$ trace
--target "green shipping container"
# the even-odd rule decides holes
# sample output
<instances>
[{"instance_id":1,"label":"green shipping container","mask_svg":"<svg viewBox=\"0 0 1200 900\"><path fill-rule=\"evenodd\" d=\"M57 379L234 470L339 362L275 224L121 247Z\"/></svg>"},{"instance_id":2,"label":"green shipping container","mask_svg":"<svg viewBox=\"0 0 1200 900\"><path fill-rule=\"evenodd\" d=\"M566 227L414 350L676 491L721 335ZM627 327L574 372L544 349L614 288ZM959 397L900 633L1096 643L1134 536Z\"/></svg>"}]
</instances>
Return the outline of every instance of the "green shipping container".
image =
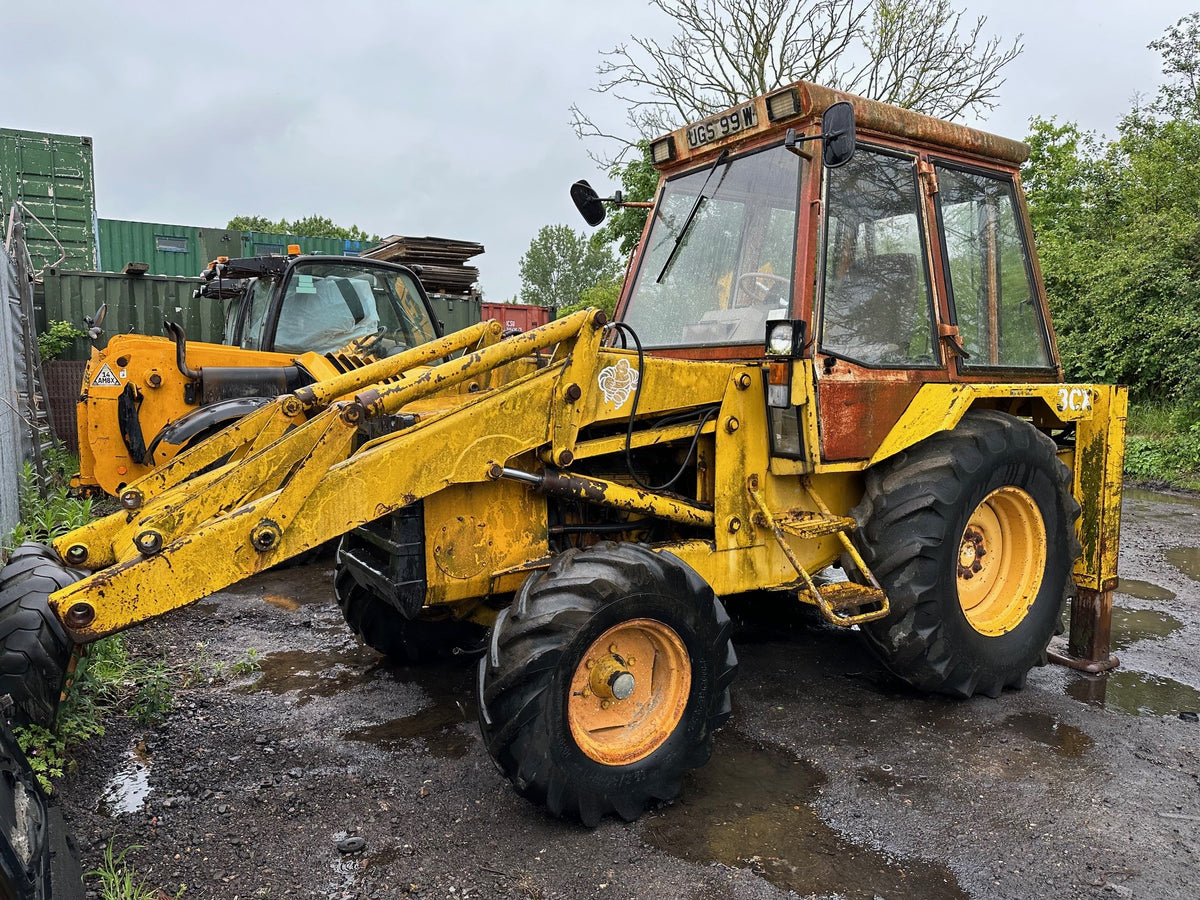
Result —
<instances>
[{"instance_id":1,"label":"green shipping container","mask_svg":"<svg viewBox=\"0 0 1200 900\"><path fill-rule=\"evenodd\" d=\"M195 278L208 264L219 256L236 257L241 253L242 232L236 230L118 220L100 218L97 225L100 271L122 272L128 263L144 263L149 266L147 274Z\"/></svg>"},{"instance_id":2,"label":"green shipping container","mask_svg":"<svg viewBox=\"0 0 1200 900\"><path fill-rule=\"evenodd\" d=\"M205 265L197 227L99 218L97 222L97 232L99 248L99 271L121 273L128 264L144 264L148 266L147 274L183 277L197 277Z\"/></svg>"},{"instance_id":3,"label":"green shipping container","mask_svg":"<svg viewBox=\"0 0 1200 900\"><path fill-rule=\"evenodd\" d=\"M436 317L443 323L443 333L448 334L470 326L481 321L482 298L478 296L467 296L439 293L428 293Z\"/></svg>"},{"instance_id":4,"label":"green shipping container","mask_svg":"<svg viewBox=\"0 0 1200 900\"><path fill-rule=\"evenodd\" d=\"M223 310L219 301L192 297L192 291L199 287L200 279L159 276L128 276L117 273L56 271L46 273L43 283L35 286L35 312L39 332L46 329L48 321L65 320L83 329L84 317L93 315L106 302L108 309L103 328L107 335L130 332L152 335L164 335L163 323L166 318L183 326L189 340L221 342L223 335ZM87 339L78 339L72 348L62 355L64 359L86 359L91 351Z\"/></svg>"},{"instance_id":5,"label":"green shipping container","mask_svg":"<svg viewBox=\"0 0 1200 900\"><path fill-rule=\"evenodd\" d=\"M242 255L246 257L277 255L286 255L288 245L298 244L303 254L340 256L345 255L358 255L360 242L333 238L300 236L285 234L246 231L242 233Z\"/></svg>"},{"instance_id":6,"label":"green shipping container","mask_svg":"<svg viewBox=\"0 0 1200 900\"><path fill-rule=\"evenodd\" d=\"M5 222L15 201L20 201L29 210L22 213L26 228L26 240L35 268L53 266L65 252L60 268L74 270L96 269L95 194L92 138L6 129L0 129L0 206Z\"/></svg>"}]
</instances>

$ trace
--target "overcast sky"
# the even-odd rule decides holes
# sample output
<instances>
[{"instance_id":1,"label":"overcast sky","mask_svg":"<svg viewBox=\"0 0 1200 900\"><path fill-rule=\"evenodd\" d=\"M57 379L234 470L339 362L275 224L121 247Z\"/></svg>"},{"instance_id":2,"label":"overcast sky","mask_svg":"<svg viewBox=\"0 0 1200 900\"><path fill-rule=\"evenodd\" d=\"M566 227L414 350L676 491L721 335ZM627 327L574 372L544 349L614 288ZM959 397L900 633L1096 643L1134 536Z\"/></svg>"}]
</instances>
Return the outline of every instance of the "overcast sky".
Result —
<instances>
[{"instance_id":1,"label":"overcast sky","mask_svg":"<svg viewBox=\"0 0 1200 900\"><path fill-rule=\"evenodd\" d=\"M617 125L622 113L593 92L599 53L635 35L669 36L671 21L641 0L539 0L396 2L274 3L57 2L50 0L0 0L0 59L5 59L0 126L93 136L98 213L101 217L219 227L239 213L291 219L315 213L374 232L440 236L482 242L487 252L476 260L487 299L508 300L519 291L518 260L541 225L560 222L584 229L567 195L570 182L585 176L602 191L609 187L568 125L572 102ZM1030 115L1057 116L1109 134L1136 94L1152 95L1160 77L1159 57L1145 46L1200 2L1081 0L962 0L970 16L987 15L989 31L1008 39L1023 34L1025 52L1009 66L999 106L981 126L1011 137L1024 137Z\"/></svg>"}]
</instances>

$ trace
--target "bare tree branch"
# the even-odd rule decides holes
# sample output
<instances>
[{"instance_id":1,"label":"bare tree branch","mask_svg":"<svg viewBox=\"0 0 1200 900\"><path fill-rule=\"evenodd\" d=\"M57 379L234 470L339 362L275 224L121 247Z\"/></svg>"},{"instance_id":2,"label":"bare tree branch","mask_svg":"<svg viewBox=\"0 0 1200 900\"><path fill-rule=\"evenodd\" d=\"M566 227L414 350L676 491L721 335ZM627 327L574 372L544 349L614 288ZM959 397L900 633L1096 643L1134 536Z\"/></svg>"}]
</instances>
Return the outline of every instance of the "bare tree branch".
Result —
<instances>
[{"instance_id":1,"label":"bare tree branch","mask_svg":"<svg viewBox=\"0 0 1200 900\"><path fill-rule=\"evenodd\" d=\"M1019 35L1009 45L985 32L986 19L980 16L969 29L951 0L650 0L651 4L675 21L678 31L667 43L639 36L601 55L596 92L609 95L625 104L627 135L606 134L578 105L570 108L576 133L616 152L588 152L605 167L621 163L636 140L652 138L790 82L809 80L945 118L952 119L992 109L1004 80L1000 73L1023 50Z\"/></svg>"}]
</instances>

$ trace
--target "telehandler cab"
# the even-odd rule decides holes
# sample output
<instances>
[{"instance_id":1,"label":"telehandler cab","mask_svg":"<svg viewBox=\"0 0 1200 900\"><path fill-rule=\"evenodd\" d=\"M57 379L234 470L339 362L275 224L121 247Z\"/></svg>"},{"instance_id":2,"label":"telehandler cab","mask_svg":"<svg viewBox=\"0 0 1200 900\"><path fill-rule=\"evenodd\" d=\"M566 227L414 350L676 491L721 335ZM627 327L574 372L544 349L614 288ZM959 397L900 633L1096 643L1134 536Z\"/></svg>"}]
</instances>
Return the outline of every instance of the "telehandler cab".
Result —
<instances>
[{"instance_id":1,"label":"telehandler cab","mask_svg":"<svg viewBox=\"0 0 1200 900\"><path fill-rule=\"evenodd\" d=\"M441 336L441 330L421 283L411 270L394 264L351 257L300 256L296 246L294 255L215 260L202 274L203 283L197 295L223 301L225 343L188 342L181 326L166 321L167 338L118 333L101 346L103 310L88 323L94 346L84 376L76 413L81 467L71 486L84 493L102 492L116 496L124 486L280 395Z\"/></svg>"},{"instance_id":2,"label":"telehandler cab","mask_svg":"<svg viewBox=\"0 0 1200 900\"><path fill-rule=\"evenodd\" d=\"M1126 392L1106 385L1064 384L1018 176L1024 144L800 82L668 135L651 145L662 182L613 323L589 309L504 341L491 321L287 393L124 488L121 512L60 537L51 548L24 547L0 576L0 683L27 718L52 717L73 643L86 643L197 599L339 535L334 591L350 627L379 652L418 659L488 634L478 671L479 721L488 752L523 797L591 825L612 812L628 820L679 791L682 775L708 759L714 732L728 717L736 660L723 598L755 591L814 605L831 624L857 627L886 666L915 687L965 697L1018 687L1045 657L1066 597L1076 594L1071 649L1100 656L1115 577ZM582 183L573 192L593 221L601 201ZM840 565L848 581L813 577Z\"/></svg>"}]
</instances>

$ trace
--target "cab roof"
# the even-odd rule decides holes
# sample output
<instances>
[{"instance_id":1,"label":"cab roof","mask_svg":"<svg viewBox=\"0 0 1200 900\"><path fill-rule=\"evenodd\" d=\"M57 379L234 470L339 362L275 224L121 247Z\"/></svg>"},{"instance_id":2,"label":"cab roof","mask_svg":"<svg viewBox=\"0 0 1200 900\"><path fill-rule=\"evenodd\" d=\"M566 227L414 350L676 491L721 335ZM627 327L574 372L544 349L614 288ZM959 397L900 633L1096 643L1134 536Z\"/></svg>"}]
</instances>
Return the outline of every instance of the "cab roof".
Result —
<instances>
[{"instance_id":1,"label":"cab roof","mask_svg":"<svg viewBox=\"0 0 1200 900\"><path fill-rule=\"evenodd\" d=\"M853 104L857 130L906 142L974 156L1012 165L1019 165L1028 159L1030 150L1025 143L888 104L803 81L798 81L704 119L693 122L652 142L652 147L671 140L670 157L655 165L660 169L674 168L681 163L699 158L716 149L736 146L755 138L811 124L833 103L845 100ZM689 142L689 132L698 126L717 121L751 105L755 107L756 123L720 139L693 148Z\"/></svg>"}]
</instances>

